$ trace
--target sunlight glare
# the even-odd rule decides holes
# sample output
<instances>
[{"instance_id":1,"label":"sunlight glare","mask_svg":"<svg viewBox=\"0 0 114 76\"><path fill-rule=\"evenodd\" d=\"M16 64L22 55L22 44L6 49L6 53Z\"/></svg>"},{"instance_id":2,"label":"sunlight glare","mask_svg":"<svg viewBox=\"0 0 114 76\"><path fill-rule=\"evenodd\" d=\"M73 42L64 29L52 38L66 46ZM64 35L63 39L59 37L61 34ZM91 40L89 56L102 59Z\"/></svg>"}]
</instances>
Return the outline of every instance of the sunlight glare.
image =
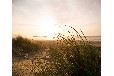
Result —
<instances>
[{"instance_id":1,"label":"sunlight glare","mask_svg":"<svg viewBox=\"0 0 114 76\"><path fill-rule=\"evenodd\" d=\"M42 28L41 28L43 32L44 32L47 37L48 40L53 40L53 35L58 32L59 32L59 30L57 26L56 25L57 23L54 19L48 18L46 19L45 19L41 25Z\"/></svg>"}]
</instances>

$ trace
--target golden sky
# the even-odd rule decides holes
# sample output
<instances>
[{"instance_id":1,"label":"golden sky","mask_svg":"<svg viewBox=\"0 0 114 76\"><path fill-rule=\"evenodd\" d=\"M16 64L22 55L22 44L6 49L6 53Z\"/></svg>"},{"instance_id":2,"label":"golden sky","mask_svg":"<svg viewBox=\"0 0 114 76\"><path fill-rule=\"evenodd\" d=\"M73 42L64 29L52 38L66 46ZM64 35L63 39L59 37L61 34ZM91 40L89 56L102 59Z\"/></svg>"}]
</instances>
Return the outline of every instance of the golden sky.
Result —
<instances>
[{"instance_id":1,"label":"golden sky","mask_svg":"<svg viewBox=\"0 0 114 76\"><path fill-rule=\"evenodd\" d=\"M13 34L17 34L28 37L31 37L35 35L38 36L51 36L51 33L55 32L61 32L63 26L66 25L74 27L77 30L83 29L81 30L88 36L92 36L101 35L100 31L101 29L101 1L99 0L12 0L13 18ZM57 27L60 26L62 27Z\"/></svg>"}]
</instances>

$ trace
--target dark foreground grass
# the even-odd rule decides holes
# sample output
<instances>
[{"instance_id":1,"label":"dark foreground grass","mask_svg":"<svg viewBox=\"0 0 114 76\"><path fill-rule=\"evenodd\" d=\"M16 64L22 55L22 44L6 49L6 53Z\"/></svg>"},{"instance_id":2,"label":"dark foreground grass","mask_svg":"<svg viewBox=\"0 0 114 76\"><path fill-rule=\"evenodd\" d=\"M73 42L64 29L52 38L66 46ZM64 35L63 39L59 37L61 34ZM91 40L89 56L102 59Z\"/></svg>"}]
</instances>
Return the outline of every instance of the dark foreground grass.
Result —
<instances>
[{"instance_id":1,"label":"dark foreground grass","mask_svg":"<svg viewBox=\"0 0 114 76\"><path fill-rule=\"evenodd\" d=\"M32 40L19 36L17 37L12 39L13 47L12 46L13 52L12 50L13 56L12 69L13 76L100 76L101 72L101 67L100 46L93 46L95 45L91 43L91 44L86 41L83 42L83 41L70 40L66 39L61 40L45 41L38 41Z\"/></svg>"},{"instance_id":2,"label":"dark foreground grass","mask_svg":"<svg viewBox=\"0 0 114 76\"><path fill-rule=\"evenodd\" d=\"M82 37L76 29L70 26L67 26L74 31L74 33L68 30L65 31L69 33L69 36L65 36L65 35L61 33L55 34L55 37L52 37L56 39L57 40L43 40L45 41L32 40L18 36L17 37L12 39L13 46L12 47L13 60L12 65L12 72L13 76L100 76L101 74L101 46L98 44L96 44L101 42L92 42L88 41L84 35L84 33L80 30L82 34ZM75 39L77 38L80 38L80 40ZM65 27L67 27L66 24Z\"/></svg>"}]
</instances>

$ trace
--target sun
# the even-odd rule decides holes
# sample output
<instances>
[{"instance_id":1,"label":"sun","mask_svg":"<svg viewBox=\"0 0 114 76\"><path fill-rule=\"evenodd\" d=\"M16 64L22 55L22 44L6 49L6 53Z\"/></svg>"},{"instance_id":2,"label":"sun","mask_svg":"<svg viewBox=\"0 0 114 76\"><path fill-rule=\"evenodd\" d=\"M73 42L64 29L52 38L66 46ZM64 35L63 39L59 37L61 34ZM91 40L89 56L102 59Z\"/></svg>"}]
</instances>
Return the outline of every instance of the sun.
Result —
<instances>
[{"instance_id":1,"label":"sun","mask_svg":"<svg viewBox=\"0 0 114 76\"><path fill-rule=\"evenodd\" d=\"M57 22L53 19L49 18L45 19L44 18L42 25L41 23L41 28L43 32L44 32L47 37L47 40L53 40L53 37L55 33L59 32L59 28L56 26Z\"/></svg>"}]
</instances>

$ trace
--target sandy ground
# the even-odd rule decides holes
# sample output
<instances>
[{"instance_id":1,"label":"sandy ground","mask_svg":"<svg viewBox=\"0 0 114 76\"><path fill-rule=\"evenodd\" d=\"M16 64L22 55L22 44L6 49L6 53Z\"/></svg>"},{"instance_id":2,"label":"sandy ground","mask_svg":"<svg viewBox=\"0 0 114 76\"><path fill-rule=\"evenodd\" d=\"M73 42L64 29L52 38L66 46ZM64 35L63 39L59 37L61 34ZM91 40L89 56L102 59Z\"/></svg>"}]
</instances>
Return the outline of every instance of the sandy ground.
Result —
<instances>
[{"instance_id":1,"label":"sandy ground","mask_svg":"<svg viewBox=\"0 0 114 76\"><path fill-rule=\"evenodd\" d=\"M48 58L49 60L50 58L48 50L50 49L46 49L40 52L41 53L36 53L32 56L30 56L26 55L25 58L21 58L13 56L12 63L12 75L15 76L35 76L35 73L39 73L40 72L45 71L45 69L51 67L50 63L49 65L50 62L48 62ZM95 45L96 46L101 47L101 42L92 41L91 43Z\"/></svg>"},{"instance_id":2,"label":"sandy ground","mask_svg":"<svg viewBox=\"0 0 114 76\"><path fill-rule=\"evenodd\" d=\"M13 71L12 69L13 76L35 76L33 75L37 72L38 74L39 72L44 70L48 67L50 66L48 61L49 57L49 55L48 50L50 49L45 49L45 50L39 53L36 53L34 56L30 56L26 58L22 59L21 59L17 57L13 57L12 64L12 65Z\"/></svg>"}]
</instances>

